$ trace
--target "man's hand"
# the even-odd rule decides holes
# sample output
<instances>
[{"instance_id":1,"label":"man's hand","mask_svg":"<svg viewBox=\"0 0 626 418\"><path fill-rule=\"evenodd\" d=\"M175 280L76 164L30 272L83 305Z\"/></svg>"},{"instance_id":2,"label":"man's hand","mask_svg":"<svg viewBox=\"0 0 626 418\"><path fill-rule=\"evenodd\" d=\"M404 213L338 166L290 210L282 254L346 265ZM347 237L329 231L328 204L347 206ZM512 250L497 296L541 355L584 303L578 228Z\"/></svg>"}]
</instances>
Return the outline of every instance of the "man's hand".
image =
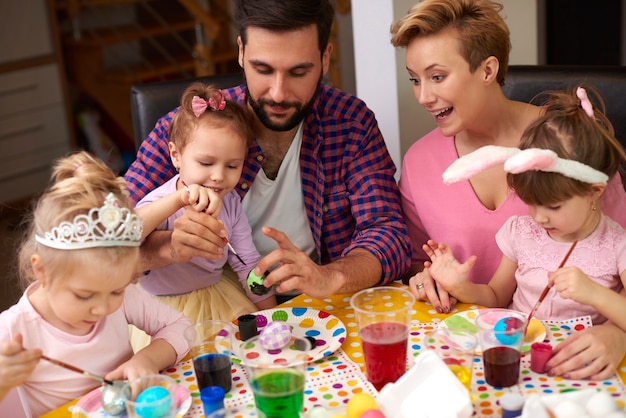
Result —
<instances>
[{"instance_id":1,"label":"man's hand","mask_svg":"<svg viewBox=\"0 0 626 418\"><path fill-rule=\"evenodd\" d=\"M262 258L255 270L258 275L266 271L272 269L263 284L268 287L276 285L276 291L280 293L295 290L317 298L322 298L337 293L343 293L352 292L376 285L379 281L382 274L382 268L379 261L368 251L360 249L356 249L346 256L327 265L318 265L306 254L298 249L288 238L284 233L273 228L263 227L263 233L277 242L279 248Z\"/></svg>"},{"instance_id":2,"label":"man's hand","mask_svg":"<svg viewBox=\"0 0 626 418\"><path fill-rule=\"evenodd\" d=\"M193 257L201 257L210 260L217 260L223 258L225 241L221 238L227 234L222 223L212 216L204 212L198 212L192 209L187 209L182 216L174 221L174 231L154 231L146 239L141 247L142 260L141 271L163 267L175 263L186 263Z\"/></svg>"}]
</instances>

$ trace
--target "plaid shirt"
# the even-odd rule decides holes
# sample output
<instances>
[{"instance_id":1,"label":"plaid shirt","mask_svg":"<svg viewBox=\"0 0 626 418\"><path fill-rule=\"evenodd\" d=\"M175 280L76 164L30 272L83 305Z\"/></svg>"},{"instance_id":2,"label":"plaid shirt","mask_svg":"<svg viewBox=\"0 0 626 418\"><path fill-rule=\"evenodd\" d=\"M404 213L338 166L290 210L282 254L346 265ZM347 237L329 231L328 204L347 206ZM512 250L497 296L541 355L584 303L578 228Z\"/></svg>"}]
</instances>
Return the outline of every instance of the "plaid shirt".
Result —
<instances>
[{"instance_id":1,"label":"plaid shirt","mask_svg":"<svg viewBox=\"0 0 626 418\"><path fill-rule=\"evenodd\" d=\"M304 121L300 163L303 195L312 234L316 244L318 258L323 265L339 258L356 248L366 249L381 261L383 273L380 283L387 283L400 278L409 269L411 250L406 224L401 213L398 188L394 178L395 168L373 114L362 101L344 92L323 84L319 96ZM177 109L176 108L158 120L153 130L141 146L136 159L124 176L132 199L136 203L147 193L176 174L169 157L168 142L169 125ZM265 156L256 141L252 141L236 191L243 199L262 166ZM246 99L243 85L224 91L226 99L244 104Z\"/></svg>"}]
</instances>

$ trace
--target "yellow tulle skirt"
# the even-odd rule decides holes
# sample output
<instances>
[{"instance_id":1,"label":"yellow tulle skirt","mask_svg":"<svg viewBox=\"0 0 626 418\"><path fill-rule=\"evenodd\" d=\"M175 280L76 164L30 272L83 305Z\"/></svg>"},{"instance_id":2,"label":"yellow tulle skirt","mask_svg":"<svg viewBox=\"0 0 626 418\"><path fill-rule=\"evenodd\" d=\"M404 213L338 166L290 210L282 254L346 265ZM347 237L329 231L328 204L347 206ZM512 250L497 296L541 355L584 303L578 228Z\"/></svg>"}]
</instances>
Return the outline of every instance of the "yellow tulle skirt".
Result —
<instances>
[{"instance_id":1,"label":"yellow tulle skirt","mask_svg":"<svg viewBox=\"0 0 626 418\"><path fill-rule=\"evenodd\" d=\"M230 322L239 316L257 311L256 306L249 300L240 283L237 274L225 265L221 280L210 286L193 291L187 294L172 296L152 296L156 299L178 310L187 316L192 323L200 322L206 320L222 320ZM129 329L130 342L135 352L150 344L150 336L141 330L131 325Z\"/></svg>"}]
</instances>

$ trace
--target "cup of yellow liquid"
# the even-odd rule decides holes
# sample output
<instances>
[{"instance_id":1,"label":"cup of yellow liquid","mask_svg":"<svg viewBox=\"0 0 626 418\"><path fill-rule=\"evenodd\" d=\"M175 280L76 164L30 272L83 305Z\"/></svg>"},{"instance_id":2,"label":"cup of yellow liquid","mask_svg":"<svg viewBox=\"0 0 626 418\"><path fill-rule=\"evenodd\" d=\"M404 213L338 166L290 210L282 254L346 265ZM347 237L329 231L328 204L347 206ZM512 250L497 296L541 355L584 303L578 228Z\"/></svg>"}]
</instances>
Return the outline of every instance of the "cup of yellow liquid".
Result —
<instances>
[{"instance_id":1,"label":"cup of yellow liquid","mask_svg":"<svg viewBox=\"0 0 626 418\"><path fill-rule=\"evenodd\" d=\"M435 352L443 361L457 378L469 391L471 386L472 372L475 353L478 342L478 338L476 334L463 329L445 328L441 328L426 333L425 338L425 344L426 348Z\"/></svg>"}]
</instances>

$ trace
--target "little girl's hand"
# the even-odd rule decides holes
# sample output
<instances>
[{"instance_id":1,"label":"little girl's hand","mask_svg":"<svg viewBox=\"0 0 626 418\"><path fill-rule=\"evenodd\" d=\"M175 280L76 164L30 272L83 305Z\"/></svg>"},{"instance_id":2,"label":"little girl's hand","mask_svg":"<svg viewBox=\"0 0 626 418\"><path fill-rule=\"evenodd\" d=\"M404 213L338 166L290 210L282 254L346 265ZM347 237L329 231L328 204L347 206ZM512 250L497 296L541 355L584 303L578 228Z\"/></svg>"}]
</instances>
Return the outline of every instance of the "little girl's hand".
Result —
<instances>
[{"instance_id":1,"label":"little girl's hand","mask_svg":"<svg viewBox=\"0 0 626 418\"><path fill-rule=\"evenodd\" d=\"M583 304L591 304L594 293L594 287L599 285L594 282L584 273L578 267L572 266L568 266L557 270L548 274L549 281L562 298L567 299L571 299Z\"/></svg>"},{"instance_id":2,"label":"little girl's hand","mask_svg":"<svg viewBox=\"0 0 626 418\"><path fill-rule=\"evenodd\" d=\"M17 334L12 341L0 342L0 399L12 388L20 385L24 383L32 373L39 361L41 356L41 350L37 349L24 349L22 345L22 338L21 334Z\"/></svg>"},{"instance_id":3,"label":"little girl's hand","mask_svg":"<svg viewBox=\"0 0 626 418\"><path fill-rule=\"evenodd\" d=\"M183 204L186 206L190 206L195 210L200 212L203 211L214 217L218 216L222 207L222 200L218 194L213 190L197 184L187 185L185 189L186 193L183 193Z\"/></svg>"},{"instance_id":4,"label":"little girl's hand","mask_svg":"<svg viewBox=\"0 0 626 418\"><path fill-rule=\"evenodd\" d=\"M159 370L151 362L138 359L137 356L133 356L132 358L119 366L105 376L105 379L110 380L126 380L131 381L136 379L139 377L154 374L158 374Z\"/></svg>"}]
</instances>

